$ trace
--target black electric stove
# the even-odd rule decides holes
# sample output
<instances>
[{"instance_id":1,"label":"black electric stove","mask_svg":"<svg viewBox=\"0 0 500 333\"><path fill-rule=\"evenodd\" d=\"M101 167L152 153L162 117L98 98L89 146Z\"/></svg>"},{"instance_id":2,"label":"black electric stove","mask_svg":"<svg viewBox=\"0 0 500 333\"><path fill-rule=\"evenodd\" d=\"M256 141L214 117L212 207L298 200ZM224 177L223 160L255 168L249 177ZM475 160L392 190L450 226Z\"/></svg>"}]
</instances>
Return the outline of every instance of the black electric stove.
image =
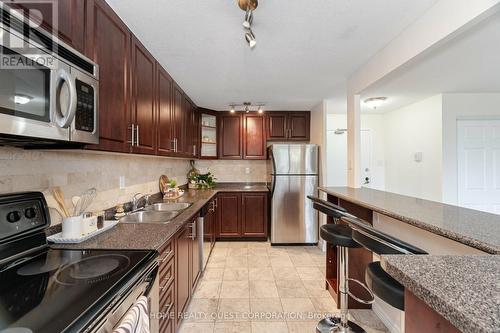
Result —
<instances>
[{"instance_id":1,"label":"black electric stove","mask_svg":"<svg viewBox=\"0 0 500 333\"><path fill-rule=\"evenodd\" d=\"M32 192L0 196L0 333L42 333L91 331L96 318L108 310L119 298L142 272L155 264L155 255L153 251L57 250L48 248L44 230L50 223L46 203L41 193Z\"/></svg>"}]
</instances>

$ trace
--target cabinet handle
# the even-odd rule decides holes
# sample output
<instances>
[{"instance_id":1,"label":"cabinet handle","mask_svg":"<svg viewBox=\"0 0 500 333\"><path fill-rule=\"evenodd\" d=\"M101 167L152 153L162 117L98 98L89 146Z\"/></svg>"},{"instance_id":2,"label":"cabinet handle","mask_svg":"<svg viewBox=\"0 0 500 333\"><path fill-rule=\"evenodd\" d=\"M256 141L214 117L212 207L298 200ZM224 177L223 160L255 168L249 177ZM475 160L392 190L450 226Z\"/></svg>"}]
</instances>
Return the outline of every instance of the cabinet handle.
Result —
<instances>
[{"instance_id":1,"label":"cabinet handle","mask_svg":"<svg viewBox=\"0 0 500 333\"><path fill-rule=\"evenodd\" d=\"M189 229L190 227L191 229L191 235L188 236L188 238L192 238L190 239L195 240L196 238L196 223L192 222L194 223L188 224Z\"/></svg>"},{"instance_id":2,"label":"cabinet handle","mask_svg":"<svg viewBox=\"0 0 500 333\"><path fill-rule=\"evenodd\" d=\"M136 125L136 146L139 146L139 125Z\"/></svg>"},{"instance_id":3,"label":"cabinet handle","mask_svg":"<svg viewBox=\"0 0 500 333\"><path fill-rule=\"evenodd\" d=\"M170 144L171 150L175 152L175 139L171 139L170 142Z\"/></svg>"},{"instance_id":4,"label":"cabinet handle","mask_svg":"<svg viewBox=\"0 0 500 333\"><path fill-rule=\"evenodd\" d=\"M166 261L168 260L166 259L170 259L171 254L172 256L173 251L170 251L165 254L165 255L158 259L158 263L162 263Z\"/></svg>"},{"instance_id":5,"label":"cabinet handle","mask_svg":"<svg viewBox=\"0 0 500 333\"><path fill-rule=\"evenodd\" d=\"M172 277L174 276L171 276L164 285L159 287L160 290L163 290L168 289L166 288L170 285L174 278Z\"/></svg>"},{"instance_id":6,"label":"cabinet handle","mask_svg":"<svg viewBox=\"0 0 500 333\"><path fill-rule=\"evenodd\" d=\"M177 144L177 138L175 138L174 141L174 152L177 152L178 145Z\"/></svg>"},{"instance_id":7,"label":"cabinet handle","mask_svg":"<svg viewBox=\"0 0 500 333\"><path fill-rule=\"evenodd\" d=\"M165 314L170 314L170 312L173 306L173 304L167 304L163 306L164 311L162 312Z\"/></svg>"},{"instance_id":8,"label":"cabinet handle","mask_svg":"<svg viewBox=\"0 0 500 333\"><path fill-rule=\"evenodd\" d=\"M132 125L128 128L131 128L131 141L128 142L131 143L132 148L134 146L135 132L135 126L134 124L130 124Z\"/></svg>"},{"instance_id":9,"label":"cabinet handle","mask_svg":"<svg viewBox=\"0 0 500 333\"><path fill-rule=\"evenodd\" d=\"M193 145L193 156L196 156L196 150L197 146L195 145Z\"/></svg>"}]
</instances>

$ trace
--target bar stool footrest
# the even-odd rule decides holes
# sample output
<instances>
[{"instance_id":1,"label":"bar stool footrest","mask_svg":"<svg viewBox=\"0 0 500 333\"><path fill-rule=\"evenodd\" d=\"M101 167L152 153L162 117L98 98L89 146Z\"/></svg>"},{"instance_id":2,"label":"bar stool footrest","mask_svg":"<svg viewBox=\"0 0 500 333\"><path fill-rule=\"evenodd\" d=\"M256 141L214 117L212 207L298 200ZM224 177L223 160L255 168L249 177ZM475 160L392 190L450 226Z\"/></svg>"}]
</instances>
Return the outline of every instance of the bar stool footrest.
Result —
<instances>
[{"instance_id":1,"label":"bar stool footrest","mask_svg":"<svg viewBox=\"0 0 500 333\"><path fill-rule=\"evenodd\" d=\"M360 281L356 279L350 278L346 279L349 281L352 281L359 285L365 290L368 292L371 297L371 299L369 300L364 300L356 296L350 292L349 287L348 289L348 293L350 297L351 297L358 302L364 304L373 304L375 300L375 297L373 293L365 284Z\"/></svg>"}]
</instances>

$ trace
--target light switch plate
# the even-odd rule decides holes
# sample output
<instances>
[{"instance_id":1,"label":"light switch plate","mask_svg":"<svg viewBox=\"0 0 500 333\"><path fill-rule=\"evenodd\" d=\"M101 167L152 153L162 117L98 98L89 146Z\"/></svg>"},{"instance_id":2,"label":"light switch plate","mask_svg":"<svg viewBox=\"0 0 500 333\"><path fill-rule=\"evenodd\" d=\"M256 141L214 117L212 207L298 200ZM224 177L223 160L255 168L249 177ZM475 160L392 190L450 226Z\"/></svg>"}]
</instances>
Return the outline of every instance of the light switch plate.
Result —
<instances>
[{"instance_id":1,"label":"light switch plate","mask_svg":"<svg viewBox=\"0 0 500 333\"><path fill-rule=\"evenodd\" d=\"M422 152L417 152L414 154L414 158L415 162L421 162L423 157L423 156Z\"/></svg>"},{"instance_id":2,"label":"light switch plate","mask_svg":"<svg viewBox=\"0 0 500 333\"><path fill-rule=\"evenodd\" d=\"M120 176L119 179L119 188L121 189L125 189L125 176Z\"/></svg>"}]
</instances>

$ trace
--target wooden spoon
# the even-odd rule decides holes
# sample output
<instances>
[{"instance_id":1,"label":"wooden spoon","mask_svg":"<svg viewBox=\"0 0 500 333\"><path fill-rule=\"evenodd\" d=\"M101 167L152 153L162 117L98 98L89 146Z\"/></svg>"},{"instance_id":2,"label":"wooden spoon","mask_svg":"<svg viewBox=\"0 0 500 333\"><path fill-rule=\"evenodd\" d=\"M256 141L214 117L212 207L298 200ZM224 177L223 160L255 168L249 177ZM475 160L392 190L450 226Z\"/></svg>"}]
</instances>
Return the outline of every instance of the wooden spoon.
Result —
<instances>
[{"instance_id":1,"label":"wooden spoon","mask_svg":"<svg viewBox=\"0 0 500 333\"><path fill-rule=\"evenodd\" d=\"M63 218L65 217L63 212L54 198L54 196L47 190L43 192L43 193L47 203L47 206L52 209L56 210L59 215Z\"/></svg>"},{"instance_id":2,"label":"wooden spoon","mask_svg":"<svg viewBox=\"0 0 500 333\"><path fill-rule=\"evenodd\" d=\"M66 216L67 217L71 216L65 204L64 195L62 191L59 187L53 187L52 189L52 193L54 197L54 198Z\"/></svg>"}]
</instances>

